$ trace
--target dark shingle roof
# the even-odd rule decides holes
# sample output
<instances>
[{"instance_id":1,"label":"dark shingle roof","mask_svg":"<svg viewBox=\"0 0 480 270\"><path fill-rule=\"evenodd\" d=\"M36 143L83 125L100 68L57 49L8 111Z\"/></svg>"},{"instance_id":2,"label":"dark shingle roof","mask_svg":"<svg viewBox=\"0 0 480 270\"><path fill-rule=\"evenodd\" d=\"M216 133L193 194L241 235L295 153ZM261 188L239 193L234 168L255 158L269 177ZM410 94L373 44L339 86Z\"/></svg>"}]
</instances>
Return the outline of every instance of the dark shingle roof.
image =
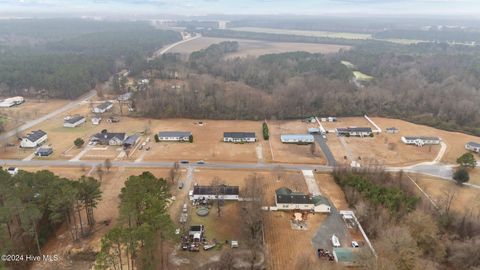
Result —
<instances>
[{"instance_id":1,"label":"dark shingle roof","mask_svg":"<svg viewBox=\"0 0 480 270\"><path fill-rule=\"evenodd\" d=\"M81 120L82 119L86 118L85 117L78 115L76 116L74 116L68 119L64 120L65 123L73 124Z\"/></svg>"},{"instance_id":2,"label":"dark shingle roof","mask_svg":"<svg viewBox=\"0 0 480 270\"><path fill-rule=\"evenodd\" d=\"M45 132L41 130L36 130L38 131L34 131L29 134L28 134L26 138L31 141L34 142L35 142L41 138L45 135L46 135L46 132Z\"/></svg>"},{"instance_id":3,"label":"dark shingle roof","mask_svg":"<svg viewBox=\"0 0 480 270\"><path fill-rule=\"evenodd\" d=\"M191 132L183 131L162 131L164 132L159 132L158 136L161 137L180 137L180 138L184 137L188 137L192 134Z\"/></svg>"},{"instance_id":4,"label":"dark shingle roof","mask_svg":"<svg viewBox=\"0 0 480 270\"><path fill-rule=\"evenodd\" d=\"M419 139L420 140L440 140L440 138L439 137L435 137L431 136L433 137L423 136L405 136L407 137L403 137L407 140L415 140Z\"/></svg>"},{"instance_id":5,"label":"dark shingle roof","mask_svg":"<svg viewBox=\"0 0 480 270\"><path fill-rule=\"evenodd\" d=\"M97 106L97 108L103 110L108 108L108 107L114 103L107 101Z\"/></svg>"},{"instance_id":6,"label":"dark shingle roof","mask_svg":"<svg viewBox=\"0 0 480 270\"><path fill-rule=\"evenodd\" d=\"M362 132L372 133L372 129L369 127L350 127L346 128L337 128L337 132L342 133Z\"/></svg>"},{"instance_id":7,"label":"dark shingle roof","mask_svg":"<svg viewBox=\"0 0 480 270\"><path fill-rule=\"evenodd\" d=\"M299 192L292 192L290 189L286 188L280 188L276 190L276 193L277 203L284 203L291 204L289 203L298 204L309 204L313 203L310 197L307 195L303 193Z\"/></svg>"},{"instance_id":8,"label":"dark shingle roof","mask_svg":"<svg viewBox=\"0 0 480 270\"><path fill-rule=\"evenodd\" d=\"M138 134L134 134L134 135L129 136L124 140L123 144L130 145L131 145L135 144L138 139L140 136Z\"/></svg>"},{"instance_id":9,"label":"dark shingle roof","mask_svg":"<svg viewBox=\"0 0 480 270\"><path fill-rule=\"evenodd\" d=\"M122 141L125 139L126 134L124 133L110 133L106 132L108 133L98 133L93 136L95 138L101 140L105 140L107 141L111 139L116 138Z\"/></svg>"},{"instance_id":10,"label":"dark shingle roof","mask_svg":"<svg viewBox=\"0 0 480 270\"><path fill-rule=\"evenodd\" d=\"M218 186L195 186L193 192L194 195L217 195L217 193L223 195L239 195L239 187L237 186L232 186L220 185Z\"/></svg>"},{"instance_id":11,"label":"dark shingle roof","mask_svg":"<svg viewBox=\"0 0 480 270\"><path fill-rule=\"evenodd\" d=\"M245 138L254 138L256 137L254 132L224 132L224 138L240 138L238 139Z\"/></svg>"},{"instance_id":12,"label":"dark shingle roof","mask_svg":"<svg viewBox=\"0 0 480 270\"><path fill-rule=\"evenodd\" d=\"M480 143L472 142L468 142L467 144L473 147L480 147Z\"/></svg>"}]
</instances>

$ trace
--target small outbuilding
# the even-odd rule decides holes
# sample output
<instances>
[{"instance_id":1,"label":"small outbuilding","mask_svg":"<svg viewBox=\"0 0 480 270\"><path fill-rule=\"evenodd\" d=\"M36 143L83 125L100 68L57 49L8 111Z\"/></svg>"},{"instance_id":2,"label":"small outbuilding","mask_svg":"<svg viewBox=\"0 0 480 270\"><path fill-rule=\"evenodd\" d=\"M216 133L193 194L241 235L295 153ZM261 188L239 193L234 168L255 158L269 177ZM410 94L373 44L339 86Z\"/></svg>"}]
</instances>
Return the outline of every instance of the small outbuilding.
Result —
<instances>
[{"instance_id":1,"label":"small outbuilding","mask_svg":"<svg viewBox=\"0 0 480 270\"><path fill-rule=\"evenodd\" d=\"M113 103L109 101L106 101L93 108L93 112L96 113L104 113L112 109L113 107Z\"/></svg>"},{"instance_id":2,"label":"small outbuilding","mask_svg":"<svg viewBox=\"0 0 480 270\"><path fill-rule=\"evenodd\" d=\"M400 131L395 127L388 127L387 129L386 127L386 132L390 134L396 134Z\"/></svg>"},{"instance_id":3,"label":"small outbuilding","mask_svg":"<svg viewBox=\"0 0 480 270\"><path fill-rule=\"evenodd\" d=\"M70 117L66 117L64 120L63 126L66 127L71 128L76 127L84 123L85 123L86 119L85 117L78 115L77 115Z\"/></svg>"},{"instance_id":4,"label":"small outbuilding","mask_svg":"<svg viewBox=\"0 0 480 270\"><path fill-rule=\"evenodd\" d=\"M49 147L41 147L36 150L35 155L40 156L38 157L43 157L50 156L53 152L53 148Z\"/></svg>"}]
</instances>

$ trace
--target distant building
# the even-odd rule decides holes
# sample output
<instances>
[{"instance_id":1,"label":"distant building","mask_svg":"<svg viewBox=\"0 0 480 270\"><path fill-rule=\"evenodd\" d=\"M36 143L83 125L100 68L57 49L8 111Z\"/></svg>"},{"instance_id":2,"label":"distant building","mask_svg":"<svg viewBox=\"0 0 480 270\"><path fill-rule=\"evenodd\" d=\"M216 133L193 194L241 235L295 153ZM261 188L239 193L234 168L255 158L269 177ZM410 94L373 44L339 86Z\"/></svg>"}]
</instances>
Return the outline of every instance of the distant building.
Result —
<instances>
[{"instance_id":1,"label":"distant building","mask_svg":"<svg viewBox=\"0 0 480 270\"><path fill-rule=\"evenodd\" d=\"M396 134L400 131L396 128L394 127L388 127L390 128L386 128L386 132L390 134Z\"/></svg>"},{"instance_id":2,"label":"distant building","mask_svg":"<svg viewBox=\"0 0 480 270\"><path fill-rule=\"evenodd\" d=\"M254 142L256 141L256 137L254 132L224 132L224 139L223 137L224 142L244 143L245 142Z\"/></svg>"},{"instance_id":3,"label":"distant building","mask_svg":"<svg viewBox=\"0 0 480 270\"><path fill-rule=\"evenodd\" d=\"M478 153L480 153L480 143L472 142L467 142L469 143L465 144L465 149Z\"/></svg>"},{"instance_id":4,"label":"distant building","mask_svg":"<svg viewBox=\"0 0 480 270\"><path fill-rule=\"evenodd\" d=\"M294 192L288 188L282 187L275 191L276 195L275 200L277 210L297 210L310 211L322 213L330 213L331 209L330 204L326 198L320 195L312 196L305 194L301 192Z\"/></svg>"},{"instance_id":5,"label":"distant building","mask_svg":"<svg viewBox=\"0 0 480 270\"><path fill-rule=\"evenodd\" d=\"M77 116L69 117L66 118L65 117L63 126L71 128L76 127L84 123L85 123L86 119L85 117L79 115L75 115Z\"/></svg>"},{"instance_id":6,"label":"distant building","mask_svg":"<svg viewBox=\"0 0 480 270\"><path fill-rule=\"evenodd\" d=\"M118 146L123 145L123 143L126 137L126 133L119 133L101 132L103 133L98 133L92 136L91 141L95 142L99 144L104 145Z\"/></svg>"},{"instance_id":7,"label":"distant building","mask_svg":"<svg viewBox=\"0 0 480 270\"><path fill-rule=\"evenodd\" d=\"M15 96L17 97L13 97L5 99L0 101L0 107L5 108L11 107L17 105L24 103L24 98L20 96Z\"/></svg>"},{"instance_id":8,"label":"distant building","mask_svg":"<svg viewBox=\"0 0 480 270\"><path fill-rule=\"evenodd\" d=\"M410 145L422 146L427 145L436 145L440 144L441 140L441 138L437 137L417 136L407 136L405 137L401 137L401 141L405 144Z\"/></svg>"},{"instance_id":9,"label":"distant building","mask_svg":"<svg viewBox=\"0 0 480 270\"><path fill-rule=\"evenodd\" d=\"M117 100L120 101L127 101L131 99L133 95L133 93L132 92L129 92L122 94L117 97Z\"/></svg>"},{"instance_id":10,"label":"distant building","mask_svg":"<svg viewBox=\"0 0 480 270\"><path fill-rule=\"evenodd\" d=\"M35 155L40 156L38 157L43 157L51 155L53 152L53 148L49 147L41 147L36 150Z\"/></svg>"},{"instance_id":11,"label":"distant building","mask_svg":"<svg viewBox=\"0 0 480 270\"><path fill-rule=\"evenodd\" d=\"M361 137L367 137L372 135L373 133L371 128L369 127L348 127L346 128L336 128L336 132L337 136L342 136Z\"/></svg>"},{"instance_id":12,"label":"distant building","mask_svg":"<svg viewBox=\"0 0 480 270\"><path fill-rule=\"evenodd\" d=\"M287 135L281 135L281 142L284 143L307 144L315 143L314 142L314 136L309 134L289 134Z\"/></svg>"},{"instance_id":13,"label":"distant building","mask_svg":"<svg viewBox=\"0 0 480 270\"><path fill-rule=\"evenodd\" d=\"M187 131L164 131L158 133L158 139L159 141L181 142L181 141L188 142L192 133Z\"/></svg>"},{"instance_id":14,"label":"distant building","mask_svg":"<svg viewBox=\"0 0 480 270\"><path fill-rule=\"evenodd\" d=\"M25 148L32 148L40 146L40 145L46 141L48 137L46 132L45 132L41 130L37 130L32 132L25 137L21 139L20 146L20 147Z\"/></svg>"},{"instance_id":15,"label":"distant building","mask_svg":"<svg viewBox=\"0 0 480 270\"><path fill-rule=\"evenodd\" d=\"M191 191L189 193L190 200L215 200L219 199L224 200L239 200L239 186L234 186L220 185L218 186L194 186L194 189Z\"/></svg>"},{"instance_id":16,"label":"distant building","mask_svg":"<svg viewBox=\"0 0 480 270\"><path fill-rule=\"evenodd\" d=\"M113 103L109 101L106 101L97 106L93 108L93 112L96 113L104 113L108 111L113 108Z\"/></svg>"}]
</instances>

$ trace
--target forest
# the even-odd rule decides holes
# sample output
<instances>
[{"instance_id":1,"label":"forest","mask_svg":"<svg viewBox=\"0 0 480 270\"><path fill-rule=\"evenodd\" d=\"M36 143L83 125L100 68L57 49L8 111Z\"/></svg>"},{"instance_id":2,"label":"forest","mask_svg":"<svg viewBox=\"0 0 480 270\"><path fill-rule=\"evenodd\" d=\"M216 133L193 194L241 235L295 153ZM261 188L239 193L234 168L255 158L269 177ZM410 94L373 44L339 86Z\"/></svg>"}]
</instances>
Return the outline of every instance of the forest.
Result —
<instances>
[{"instance_id":1,"label":"forest","mask_svg":"<svg viewBox=\"0 0 480 270\"><path fill-rule=\"evenodd\" d=\"M10 28L0 27L0 47L4 46L0 53L0 95L21 95L71 99L77 97L95 87L97 83L106 81L109 77L119 70L133 67L144 61L145 57L164 45L178 41L182 38L179 33L171 31L157 30L145 22L132 23L124 22L94 22L86 20L73 20L65 19L39 20L23 20L5 21ZM35 42L23 42L21 46L15 42L35 38ZM70 31L71 27L76 30Z\"/></svg>"},{"instance_id":2,"label":"forest","mask_svg":"<svg viewBox=\"0 0 480 270\"><path fill-rule=\"evenodd\" d=\"M178 71L183 82L182 90L151 85L149 89L136 95L136 103L139 114L151 117L181 117L225 119L283 119L300 118L310 115L353 116L367 114L398 118L447 130L459 130L480 136L480 117L478 113L480 76L480 59L477 55L478 48L455 46L443 44L424 44L420 45L395 45L391 48L384 46L358 46L353 49L329 55L300 52L266 55L255 58L240 58L228 59L223 56L228 53L217 44L194 54L185 62L179 55L169 54L150 62L145 66L144 75L159 79L169 80L173 71ZM360 88L352 82L352 71L340 63L344 60L350 61L361 71L374 76L374 80ZM397 46L403 49L396 53Z\"/></svg>"}]
</instances>

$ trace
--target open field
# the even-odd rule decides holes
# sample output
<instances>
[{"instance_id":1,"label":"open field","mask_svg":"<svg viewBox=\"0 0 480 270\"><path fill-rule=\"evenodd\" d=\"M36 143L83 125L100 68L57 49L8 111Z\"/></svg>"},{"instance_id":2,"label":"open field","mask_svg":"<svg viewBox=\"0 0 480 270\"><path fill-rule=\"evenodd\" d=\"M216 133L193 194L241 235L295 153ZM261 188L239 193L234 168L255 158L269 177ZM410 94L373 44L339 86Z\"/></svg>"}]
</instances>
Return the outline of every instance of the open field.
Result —
<instances>
[{"instance_id":1,"label":"open field","mask_svg":"<svg viewBox=\"0 0 480 270\"><path fill-rule=\"evenodd\" d=\"M267 54L280 53L294 51L304 51L312 53L333 53L337 52L341 49L350 49L350 46L325 44L303 43L274 42L254 40L221 38L220 38L202 37L177 46L170 51L172 53L188 54L192 52L206 48L211 45L225 41L235 41L239 42L239 51L228 55L227 58L243 57L250 56L257 56Z\"/></svg>"},{"instance_id":2,"label":"open field","mask_svg":"<svg viewBox=\"0 0 480 270\"><path fill-rule=\"evenodd\" d=\"M374 79L375 78L371 76L363 73L359 71L353 71L353 74L356 79L360 81L370 81Z\"/></svg>"},{"instance_id":3,"label":"open field","mask_svg":"<svg viewBox=\"0 0 480 270\"><path fill-rule=\"evenodd\" d=\"M409 135L400 128L399 134L375 134L373 138L369 137L362 138L352 137L338 137L333 133L329 134L327 143L339 163L349 163L354 160L364 165L375 163L387 165L403 166L421 162L434 160L441 146L421 147L409 146L405 145L400 141L400 137ZM338 122L328 122L322 123L327 130L332 131L334 128L354 126L361 127L369 127L374 128L364 117L347 117L345 118L338 118ZM382 128L388 127L377 122L377 124ZM347 159L344 158L346 155Z\"/></svg>"},{"instance_id":4,"label":"open field","mask_svg":"<svg viewBox=\"0 0 480 270\"><path fill-rule=\"evenodd\" d=\"M309 145L285 144L281 142L280 137L283 134L308 134L307 129L310 127L318 127L318 124L304 123L299 120L295 121L268 121L270 136L270 144L271 144L275 162L283 162L288 163L292 162L318 164L326 164L326 160L324 157L322 152L316 144L315 146L316 151L312 155L311 146Z\"/></svg>"},{"instance_id":5,"label":"open field","mask_svg":"<svg viewBox=\"0 0 480 270\"><path fill-rule=\"evenodd\" d=\"M257 27L238 27L236 28L229 28L229 30L241 31L263 33L280 34L293 35L304 36L323 37L330 38L353 39L370 39L373 37L369 34L359 33L335 32L321 31L296 30L290 29L261 28Z\"/></svg>"},{"instance_id":6,"label":"open field","mask_svg":"<svg viewBox=\"0 0 480 270\"><path fill-rule=\"evenodd\" d=\"M447 145L447 149L444 156L441 161L441 162L455 165L456 159L461 155L468 151L464 148L466 143L470 141L480 142L480 137L469 135L462 133L445 131L422 125L419 125L408 122L402 120L376 117L373 117L372 120L383 129L387 127L395 127L399 129L399 134L388 134L389 141L397 143L399 145L404 144L400 142L400 136L439 136ZM428 146L424 147L408 146L404 146L411 152L426 151L420 148L429 148ZM433 149L437 148L439 146L434 146Z\"/></svg>"},{"instance_id":7,"label":"open field","mask_svg":"<svg viewBox=\"0 0 480 270\"><path fill-rule=\"evenodd\" d=\"M344 210L349 209L345 196L341 188L335 182L333 178L330 174L315 174L315 178L318 185L322 194L329 199L331 203L335 206L336 209L340 210Z\"/></svg>"}]
</instances>

